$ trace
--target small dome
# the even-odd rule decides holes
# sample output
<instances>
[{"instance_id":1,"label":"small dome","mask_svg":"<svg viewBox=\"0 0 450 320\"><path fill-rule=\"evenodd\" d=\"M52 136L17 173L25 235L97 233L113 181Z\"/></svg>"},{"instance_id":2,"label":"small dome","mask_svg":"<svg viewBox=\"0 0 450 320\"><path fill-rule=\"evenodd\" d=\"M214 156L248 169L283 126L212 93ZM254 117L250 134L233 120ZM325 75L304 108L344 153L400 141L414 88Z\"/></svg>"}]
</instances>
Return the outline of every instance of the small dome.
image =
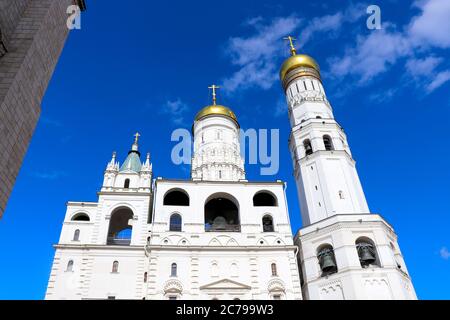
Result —
<instances>
[{"instance_id":1,"label":"small dome","mask_svg":"<svg viewBox=\"0 0 450 320\"><path fill-rule=\"evenodd\" d=\"M320 73L320 68L317 62L311 57L307 55L301 54L297 55L294 55L285 60L285 61L282 66L280 72L280 77L281 81L284 81L284 79L288 72L294 69L295 68L301 67L312 68L316 70L316 71Z\"/></svg>"},{"instance_id":2,"label":"small dome","mask_svg":"<svg viewBox=\"0 0 450 320\"><path fill-rule=\"evenodd\" d=\"M233 111L227 107L220 105L209 105L204 108L198 112L195 118L195 121L198 121L210 115L220 115L228 117L235 121L237 124L237 118Z\"/></svg>"}]
</instances>

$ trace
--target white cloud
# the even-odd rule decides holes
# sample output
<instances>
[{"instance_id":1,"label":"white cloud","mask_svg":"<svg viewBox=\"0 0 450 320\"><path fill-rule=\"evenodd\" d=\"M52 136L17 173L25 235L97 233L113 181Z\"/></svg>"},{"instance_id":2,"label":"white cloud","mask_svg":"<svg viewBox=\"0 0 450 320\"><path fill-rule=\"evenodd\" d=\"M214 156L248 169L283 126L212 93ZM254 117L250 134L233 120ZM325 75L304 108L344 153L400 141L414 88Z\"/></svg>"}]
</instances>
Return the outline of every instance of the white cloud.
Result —
<instances>
[{"instance_id":1,"label":"white cloud","mask_svg":"<svg viewBox=\"0 0 450 320\"><path fill-rule=\"evenodd\" d=\"M450 80L450 70L440 71L436 70L444 59L430 55L426 51L434 48L450 48L450 2L439 0L426 0L416 2L415 6L421 10L419 14L412 18L402 31L388 23L383 25L383 30L373 30L366 36L359 36L354 46L346 49L343 55L334 57L329 59L330 75L341 78L351 75L355 77L359 84L366 84L376 77L386 72L400 61L406 58L405 68L407 72L418 86L425 86L425 93L430 93ZM424 54L426 57L417 57Z\"/></svg>"},{"instance_id":2,"label":"white cloud","mask_svg":"<svg viewBox=\"0 0 450 320\"><path fill-rule=\"evenodd\" d=\"M439 252L442 259L446 260L450 259L450 254L449 250L445 247L442 247Z\"/></svg>"},{"instance_id":3,"label":"white cloud","mask_svg":"<svg viewBox=\"0 0 450 320\"><path fill-rule=\"evenodd\" d=\"M418 1L414 4L422 10L421 14L413 18L409 26L409 30L408 31L414 43L418 46L429 45L444 48L450 48L450 1L446 0L427 0L425 1Z\"/></svg>"},{"instance_id":4,"label":"white cloud","mask_svg":"<svg viewBox=\"0 0 450 320\"><path fill-rule=\"evenodd\" d=\"M183 102L178 97L178 99L171 101L172 100L167 101L165 106L163 110L163 113L169 114L171 117L172 122L177 125L180 125L184 123L184 116L185 112L189 110L189 109L188 105Z\"/></svg>"},{"instance_id":5,"label":"white cloud","mask_svg":"<svg viewBox=\"0 0 450 320\"><path fill-rule=\"evenodd\" d=\"M237 71L229 77L223 80L224 90L229 93L240 89L244 89L252 87L258 87L264 89L269 89L277 79L277 63L283 52L286 52L280 44L281 39L285 36L292 33L300 24L300 20L293 16L285 18L275 18L268 24L264 24L260 17L249 20L247 23L256 30L256 34L249 37L235 37L230 39L225 53L230 57L232 64L238 67Z\"/></svg>"},{"instance_id":6,"label":"white cloud","mask_svg":"<svg viewBox=\"0 0 450 320\"><path fill-rule=\"evenodd\" d=\"M401 33L389 30L392 28L385 26L384 29L372 31L367 37L357 37L356 48L347 49L345 53L342 57L334 57L329 60L331 74L337 77L343 77L349 75L353 75L359 77L359 82L364 83L368 82L378 75L386 71L391 65L395 64L400 57L407 55L411 52L410 46Z\"/></svg>"},{"instance_id":7,"label":"white cloud","mask_svg":"<svg viewBox=\"0 0 450 320\"><path fill-rule=\"evenodd\" d=\"M427 92L430 93L440 87L444 84L450 80L450 70L446 70L448 71L439 72L436 76L434 80L426 87Z\"/></svg>"}]
</instances>

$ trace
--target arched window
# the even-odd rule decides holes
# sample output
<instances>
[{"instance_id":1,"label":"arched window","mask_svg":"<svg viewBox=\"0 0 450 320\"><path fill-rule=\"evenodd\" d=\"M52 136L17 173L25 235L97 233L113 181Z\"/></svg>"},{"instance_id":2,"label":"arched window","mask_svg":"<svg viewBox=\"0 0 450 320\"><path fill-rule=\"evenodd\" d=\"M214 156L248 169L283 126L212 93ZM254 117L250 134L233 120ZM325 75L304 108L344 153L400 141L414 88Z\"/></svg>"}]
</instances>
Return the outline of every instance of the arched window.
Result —
<instances>
[{"instance_id":1,"label":"arched window","mask_svg":"<svg viewBox=\"0 0 450 320\"><path fill-rule=\"evenodd\" d=\"M253 198L253 205L256 206L277 206L277 200L274 195L266 191L262 191L255 194Z\"/></svg>"},{"instance_id":2,"label":"arched window","mask_svg":"<svg viewBox=\"0 0 450 320\"><path fill-rule=\"evenodd\" d=\"M112 273L118 273L119 263L118 261L114 261L112 267Z\"/></svg>"},{"instance_id":3,"label":"arched window","mask_svg":"<svg viewBox=\"0 0 450 320\"><path fill-rule=\"evenodd\" d=\"M332 140L330 136L329 135L325 135L324 137L323 135L323 141L325 146L325 150L330 151L334 150L334 148Z\"/></svg>"},{"instance_id":4,"label":"arched window","mask_svg":"<svg viewBox=\"0 0 450 320\"><path fill-rule=\"evenodd\" d=\"M124 188L127 189L129 188L130 184L130 179L126 179L124 183Z\"/></svg>"},{"instance_id":5,"label":"arched window","mask_svg":"<svg viewBox=\"0 0 450 320\"><path fill-rule=\"evenodd\" d=\"M76 229L74 233L73 240L74 241L79 241L80 234L80 230L78 229Z\"/></svg>"},{"instance_id":6,"label":"arched window","mask_svg":"<svg viewBox=\"0 0 450 320\"><path fill-rule=\"evenodd\" d=\"M148 274L146 271L144 274L144 283L147 283Z\"/></svg>"},{"instance_id":7,"label":"arched window","mask_svg":"<svg viewBox=\"0 0 450 320\"><path fill-rule=\"evenodd\" d=\"M322 272L321 276L324 277L337 272L338 271L334 253L334 250L332 246L328 244L327 244L320 246L317 251L317 255L320 267L320 268Z\"/></svg>"},{"instance_id":8,"label":"arched window","mask_svg":"<svg viewBox=\"0 0 450 320\"><path fill-rule=\"evenodd\" d=\"M176 263L172 263L171 268L171 277L177 277L177 265Z\"/></svg>"},{"instance_id":9,"label":"arched window","mask_svg":"<svg viewBox=\"0 0 450 320\"><path fill-rule=\"evenodd\" d=\"M311 155L313 153L312 144L311 146L311 141L308 139L307 139L303 141L303 143L305 151L306 156Z\"/></svg>"},{"instance_id":10,"label":"arched window","mask_svg":"<svg viewBox=\"0 0 450 320\"><path fill-rule=\"evenodd\" d=\"M133 212L128 208L120 208L113 212L110 219L110 223L109 228L107 242L108 245L129 245L131 242L132 230Z\"/></svg>"},{"instance_id":11,"label":"arched window","mask_svg":"<svg viewBox=\"0 0 450 320\"><path fill-rule=\"evenodd\" d=\"M271 270L272 276L277 276L277 265L274 263L272 263L271 266Z\"/></svg>"},{"instance_id":12,"label":"arched window","mask_svg":"<svg viewBox=\"0 0 450 320\"><path fill-rule=\"evenodd\" d=\"M380 264L374 242L370 239L366 237L359 237L355 242L356 247L360 262L361 266L364 268L366 268L370 266L380 266Z\"/></svg>"},{"instance_id":13,"label":"arched window","mask_svg":"<svg viewBox=\"0 0 450 320\"><path fill-rule=\"evenodd\" d=\"M239 211L237 205L232 201L228 199L221 197L217 197L210 200L206 202L205 207L205 231L210 232L240 232L240 228Z\"/></svg>"},{"instance_id":14,"label":"arched window","mask_svg":"<svg viewBox=\"0 0 450 320\"><path fill-rule=\"evenodd\" d=\"M178 214L172 214L170 218L170 231L174 231L177 232L182 231L182 217Z\"/></svg>"},{"instance_id":15,"label":"arched window","mask_svg":"<svg viewBox=\"0 0 450 320\"><path fill-rule=\"evenodd\" d=\"M84 213L79 213L74 216L73 216L71 220L74 221L90 221L90 219L88 215Z\"/></svg>"},{"instance_id":16,"label":"arched window","mask_svg":"<svg viewBox=\"0 0 450 320\"><path fill-rule=\"evenodd\" d=\"M175 206L189 206L189 197L184 191L178 190L170 190L172 191L168 191L164 197L164 201L163 203L164 205Z\"/></svg>"},{"instance_id":17,"label":"arched window","mask_svg":"<svg viewBox=\"0 0 450 320\"><path fill-rule=\"evenodd\" d=\"M70 260L67 265L66 271L68 272L72 272L73 271L74 261L72 260Z\"/></svg>"},{"instance_id":18,"label":"arched window","mask_svg":"<svg viewBox=\"0 0 450 320\"><path fill-rule=\"evenodd\" d=\"M274 228L273 221L272 217L269 215L267 215L262 218L263 230L263 232L274 232Z\"/></svg>"}]
</instances>

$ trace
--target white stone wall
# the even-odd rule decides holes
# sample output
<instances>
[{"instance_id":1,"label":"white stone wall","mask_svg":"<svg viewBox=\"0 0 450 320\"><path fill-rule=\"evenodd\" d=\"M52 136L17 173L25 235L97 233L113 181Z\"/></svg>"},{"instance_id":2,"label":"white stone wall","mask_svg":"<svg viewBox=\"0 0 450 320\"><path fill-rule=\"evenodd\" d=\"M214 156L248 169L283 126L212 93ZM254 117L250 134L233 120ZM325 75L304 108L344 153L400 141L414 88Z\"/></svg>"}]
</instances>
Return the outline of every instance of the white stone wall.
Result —
<instances>
[{"instance_id":1,"label":"white stone wall","mask_svg":"<svg viewBox=\"0 0 450 320\"><path fill-rule=\"evenodd\" d=\"M209 180L216 181L237 181L241 179L245 179L244 162L240 154L239 127L237 123L228 117L217 115L207 117L195 122L193 127L194 139L194 153L191 171L193 179Z\"/></svg>"},{"instance_id":2,"label":"white stone wall","mask_svg":"<svg viewBox=\"0 0 450 320\"><path fill-rule=\"evenodd\" d=\"M399 249L396 236L391 226L384 221L379 215L373 214L360 215L337 215L300 230L296 238L296 243L300 248L301 267L305 281L303 288L305 298L321 300L332 299L368 299L372 300L381 299L417 299L411 280ZM361 267L355 243L359 237L369 238L375 245L379 266ZM333 246L338 272L323 278L317 255L318 248L326 243Z\"/></svg>"}]
</instances>

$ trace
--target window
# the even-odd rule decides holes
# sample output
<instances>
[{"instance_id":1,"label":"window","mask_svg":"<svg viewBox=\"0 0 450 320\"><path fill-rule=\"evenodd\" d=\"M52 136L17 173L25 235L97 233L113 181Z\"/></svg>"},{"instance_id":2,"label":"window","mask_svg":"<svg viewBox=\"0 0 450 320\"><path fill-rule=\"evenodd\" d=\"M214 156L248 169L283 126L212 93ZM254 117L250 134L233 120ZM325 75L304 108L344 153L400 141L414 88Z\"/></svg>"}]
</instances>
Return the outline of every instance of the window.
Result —
<instances>
[{"instance_id":1,"label":"window","mask_svg":"<svg viewBox=\"0 0 450 320\"><path fill-rule=\"evenodd\" d=\"M68 272L72 272L73 271L74 261L72 260L70 260L67 265L66 271Z\"/></svg>"},{"instance_id":2,"label":"window","mask_svg":"<svg viewBox=\"0 0 450 320\"><path fill-rule=\"evenodd\" d=\"M334 250L332 246L328 244L327 244L320 246L317 251L317 256L321 271L322 271L321 276L324 277L337 272L338 271L334 253Z\"/></svg>"},{"instance_id":3,"label":"window","mask_svg":"<svg viewBox=\"0 0 450 320\"><path fill-rule=\"evenodd\" d=\"M112 273L118 273L119 263L118 261L114 261L112 267Z\"/></svg>"},{"instance_id":4,"label":"window","mask_svg":"<svg viewBox=\"0 0 450 320\"><path fill-rule=\"evenodd\" d=\"M303 143L305 151L306 156L310 155L313 153L312 144L311 146L311 141L309 139L305 139Z\"/></svg>"},{"instance_id":5,"label":"window","mask_svg":"<svg viewBox=\"0 0 450 320\"><path fill-rule=\"evenodd\" d=\"M108 296L107 299L110 300L114 300L117 298L114 296Z\"/></svg>"},{"instance_id":6,"label":"window","mask_svg":"<svg viewBox=\"0 0 450 320\"><path fill-rule=\"evenodd\" d=\"M177 206L189 206L189 197L186 192L179 190L169 190L164 197L164 201L163 203L164 205Z\"/></svg>"},{"instance_id":7,"label":"window","mask_svg":"<svg viewBox=\"0 0 450 320\"><path fill-rule=\"evenodd\" d=\"M170 231L178 232L182 231L182 219L180 215L178 214L172 214L170 218Z\"/></svg>"},{"instance_id":8,"label":"window","mask_svg":"<svg viewBox=\"0 0 450 320\"><path fill-rule=\"evenodd\" d=\"M376 250L376 248L374 242L370 239L365 237L361 237L356 240L355 243L357 251L361 266L364 268L366 268L370 266L380 266L380 264Z\"/></svg>"},{"instance_id":9,"label":"window","mask_svg":"<svg viewBox=\"0 0 450 320\"><path fill-rule=\"evenodd\" d=\"M73 216L71 220L74 221L90 221L90 219L88 215L84 213L79 213L74 216Z\"/></svg>"},{"instance_id":10,"label":"window","mask_svg":"<svg viewBox=\"0 0 450 320\"><path fill-rule=\"evenodd\" d=\"M273 295L273 300L281 300L281 295L277 294L275 295Z\"/></svg>"},{"instance_id":11,"label":"window","mask_svg":"<svg viewBox=\"0 0 450 320\"><path fill-rule=\"evenodd\" d=\"M73 241L79 241L80 234L80 230L78 229L76 230L75 230L73 238Z\"/></svg>"},{"instance_id":12,"label":"window","mask_svg":"<svg viewBox=\"0 0 450 320\"><path fill-rule=\"evenodd\" d=\"M340 190L339 193L339 198L341 199L345 199L344 194L342 190Z\"/></svg>"},{"instance_id":13,"label":"window","mask_svg":"<svg viewBox=\"0 0 450 320\"><path fill-rule=\"evenodd\" d=\"M147 284L148 274L146 271L144 274L144 278L143 276L144 280L143 278L145 284L146 282Z\"/></svg>"},{"instance_id":14,"label":"window","mask_svg":"<svg viewBox=\"0 0 450 320\"><path fill-rule=\"evenodd\" d=\"M169 296L169 298L168 296L169 300L177 300L177 296Z\"/></svg>"},{"instance_id":15,"label":"window","mask_svg":"<svg viewBox=\"0 0 450 320\"><path fill-rule=\"evenodd\" d=\"M323 141L325 146L325 150L330 151L334 150L334 148L331 137L327 135L323 136Z\"/></svg>"},{"instance_id":16,"label":"window","mask_svg":"<svg viewBox=\"0 0 450 320\"><path fill-rule=\"evenodd\" d=\"M124 183L124 188L127 189L129 188L130 184L130 179L126 179Z\"/></svg>"},{"instance_id":17,"label":"window","mask_svg":"<svg viewBox=\"0 0 450 320\"><path fill-rule=\"evenodd\" d=\"M265 215L262 220L263 228L263 232L274 232L274 228L273 221L272 217L269 215Z\"/></svg>"},{"instance_id":18,"label":"window","mask_svg":"<svg viewBox=\"0 0 450 320\"><path fill-rule=\"evenodd\" d=\"M122 245L120 246L130 245L131 241L132 233L132 228L133 212L128 208L120 208L113 212L110 219L110 223L109 228L107 242L108 245Z\"/></svg>"},{"instance_id":19,"label":"window","mask_svg":"<svg viewBox=\"0 0 450 320\"><path fill-rule=\"evenodd\" d=\"M272 263L271 266L271 270L272 276L277 276L277 267L275 263Z\"/></svg>"},{"instance_id":20,"label":"window","mask_svg":"<svg viewBox=\"0 0 450 320\"><path fill-rule=\"evenodd\" d=\"M172 263L171 268L171 277L177 277L177 265L176 263Z\"/></svg>"},{"instance_id":21,"label":"window","mask_svg":"<svg viewBox=\"0 0 450 320\"><path fill-rule=\"evenodd\" d=\"M253 205L256 206L277 206L277 200L274 195L266 191L262 191L255 194L253 198Z\"/></svg>"}]
</instances>

